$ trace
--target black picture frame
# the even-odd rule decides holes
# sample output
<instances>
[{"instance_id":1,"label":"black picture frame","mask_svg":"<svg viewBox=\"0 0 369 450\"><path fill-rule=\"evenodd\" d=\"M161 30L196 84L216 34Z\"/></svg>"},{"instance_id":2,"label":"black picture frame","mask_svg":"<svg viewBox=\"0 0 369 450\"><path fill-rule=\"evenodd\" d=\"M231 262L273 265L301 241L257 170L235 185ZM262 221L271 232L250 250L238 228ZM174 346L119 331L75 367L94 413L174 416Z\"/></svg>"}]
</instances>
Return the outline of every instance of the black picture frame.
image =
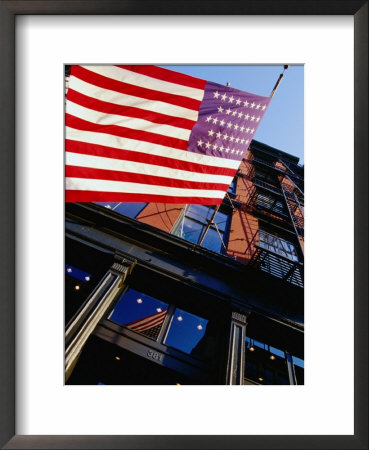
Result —
<instances>
[{"instance_id":1,"label":"black picture frame","mask_svg":"<svg viewBox=\"0 0 369 450\"><path fill-rule=\"evenodd\" d=\"M7 449L49 449L53 448L78 449L108 448L113 449L278 449L368 449L368 251L368 57L368 2L364 0L230 0L226 2L189 0L185 2L174 2L170 0L86 0L64 1L60 0L24 1L0 1L0 96L1 100L0 119L0 209L0 275L0 441L0 445ZM299 435L275 436L253 436L249 435L227 436L132 436L46 436L15 435L15 325L15 292L16 288L15 269L15 138L15 16L21 14L78 14L95 15L109 14L140 15L145 14L266 15L350 15L354 16L355 68L354 112L355 116L354 145L355 184L354 245L354 303L355 307L354 392L355 409L354 420L354 435L303 436Z\"/></svg>"}]
</instances>

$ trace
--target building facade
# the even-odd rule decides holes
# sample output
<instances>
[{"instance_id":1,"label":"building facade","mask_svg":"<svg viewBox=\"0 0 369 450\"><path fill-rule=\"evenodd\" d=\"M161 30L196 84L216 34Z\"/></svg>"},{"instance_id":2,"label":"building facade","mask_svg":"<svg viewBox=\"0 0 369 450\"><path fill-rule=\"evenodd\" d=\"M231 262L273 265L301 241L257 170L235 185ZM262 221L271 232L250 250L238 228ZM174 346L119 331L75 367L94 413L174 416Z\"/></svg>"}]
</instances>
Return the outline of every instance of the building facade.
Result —
<instances>
[{"instance_id":1,"label":"building facade","mask_svg":"<svg viewBox=\"0 0 369 450\"><path fill-rule=\"evenodd\" d=\"M65 306L66 384L304 384L304 201L303 168L295 157L253 140L220 207L197 205L181 205L148 203L67 203L65 234L66 290Z\"/></svg>"}]
</instances>

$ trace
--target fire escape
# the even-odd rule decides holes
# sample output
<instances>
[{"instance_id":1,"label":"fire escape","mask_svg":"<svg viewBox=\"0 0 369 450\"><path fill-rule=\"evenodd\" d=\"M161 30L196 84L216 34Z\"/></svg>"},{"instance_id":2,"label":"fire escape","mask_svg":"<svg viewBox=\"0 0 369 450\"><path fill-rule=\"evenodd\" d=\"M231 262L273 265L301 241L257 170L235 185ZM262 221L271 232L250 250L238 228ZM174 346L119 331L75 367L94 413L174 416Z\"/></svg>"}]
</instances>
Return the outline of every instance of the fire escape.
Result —
<instances>
[{"instance_id":1,"label":"fire escape","mask_svg":"<svg viewBox=\"0 0 369 450\"><path fill-rule=\"evenodd\" d=\"M281 177L281 186L285 201L288 207L289 214L292 222L301 247L302 252L303 254L304 236L304 195L300 188L294 183L288 175L285 175L285 177Z\"/></svg>"},{"instance_id":2,"label":"fire escape","mask_svg":"<svg viewBox=\"0 0 369 450\"><path fill-rule=\"evenodd\" d=\"M264 230L259 229L255 234L249 247L253 250L249 265L279 278L296 286L303 287L304 273L303 259L304 255L304 194L299 185L303 178L297 174L286 164L280 160L268 160L255 157L248 159L249 166L245 176L254 184L248 201L242 208L260 217L265 215L269 221L288 231L289 235L294 236L293 242ZM270 174L278 181L274 183L260 179L257 174L257 167Z\"/></svg>"}]
</instances>

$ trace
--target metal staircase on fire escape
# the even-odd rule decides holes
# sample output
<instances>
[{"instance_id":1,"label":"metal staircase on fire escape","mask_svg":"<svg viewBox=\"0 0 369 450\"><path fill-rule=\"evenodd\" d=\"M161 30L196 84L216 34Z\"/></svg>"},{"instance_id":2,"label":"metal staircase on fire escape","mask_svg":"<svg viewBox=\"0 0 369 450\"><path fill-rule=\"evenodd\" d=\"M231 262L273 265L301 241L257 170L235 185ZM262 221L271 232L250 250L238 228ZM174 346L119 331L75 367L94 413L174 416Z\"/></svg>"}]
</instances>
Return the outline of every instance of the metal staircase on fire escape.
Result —
<instances>
[{"instance_id":1,"label":"metal staircase on fire escape","mask_svg":"<svg viewBox=\"0 0 369 450\"><path fill-rule=\"evenodd\" d=\"M292 250L293 244L289 243L283 239L260 230L257 231L252 241L254 247L254 251L249 264L297 286L303 287L304 271L303 258L304 260L304 194L300 187L294 181L304 179L292 171L284 161L271 162L262 160L255 157L248 161L250 164L250 169L246 176L253 181L254 191L250 198L249 204L254 205L256 196L260 195L260 189L267 191L271 194L280 195L285 201L287 215L294 230L299 246L299 251ZM274 169L277 173L280 184L280 188L274 187L270 184L255 178L255 172L253 169L255 164L269 167ZM275 203L271 203L269 210L272 213L277 211L274 206L278 199L272 195ZM277 215L274 214L275 220L281 212L279 210ZM288 248L289 244L292 248Z\"/></svg>"},{"instance_id":2,"label":"metal staircase on fire escape","mask_svg":"<svg viewBox=\"0 0 369 450\"><path fill-rule=\"evenodd\" d=\"M284 198L287 205L290 217L297 237L299 242L302 254L304 254L304 195L301 189L294 183L290 177L286 174L281 180L281 187Z\"/></svg>"}]
</instances>

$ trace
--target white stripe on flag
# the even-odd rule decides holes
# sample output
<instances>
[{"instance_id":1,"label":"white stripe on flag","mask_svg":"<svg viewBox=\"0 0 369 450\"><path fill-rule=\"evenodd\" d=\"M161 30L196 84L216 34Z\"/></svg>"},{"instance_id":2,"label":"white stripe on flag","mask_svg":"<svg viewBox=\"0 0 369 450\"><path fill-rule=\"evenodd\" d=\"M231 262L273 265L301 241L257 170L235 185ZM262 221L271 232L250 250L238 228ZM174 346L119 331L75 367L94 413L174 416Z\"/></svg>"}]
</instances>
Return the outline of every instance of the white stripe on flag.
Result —
<instances>
[{"instance_id":1,"label":"white stripe on flag","mask_svg":"<svg viewBox=\"0 0 369 450\"><path fill-rule=\"evenodd\" d=\"M129 128L135 130L144 131L188 141L191 131L189 130L171 126L172 125L164 125L158 124L145 120L100 112L84 107L70 101L66 101L66 112L81 119L100 125L111 125Z\"/></svg>"},{"instance_id":2,"label":"white stripe on flag","mask_svg":"<svg viewBox=\"0 0 369 450\"><path fill-rule=\"evenodd\" d=\"M233 169L237 169L240 165L240 161L212 156L186 151L175 149L157 144L154 144L127 138L124 138L103 133L78 130L66 126L66 139L114 148L129 151L147 153L158 156L199 164L206 166L217 167L221 167Z\"/></svg>"},{"instance_id":3,"label":"white stripe on flag","mask_svg":"<svg viewBox=\"0 0 369 450\"><path fill-rule=\"evenodd\" d=\"M93 72L118 81L138 86L149 89L172 94L179 95L202 101L204 93L204 90L185 86L161 80L144 75L114 66L87 66L82 67Z\"/></svg>"},{"instance_id":4,"label":"white stripe on flag","mask_svg":"<svg viewBox=\"0 0 369 450\"><path fill-rule=\"evenodd\" d=\"M224 191L212 190L200 190L192 189L176 188L165 186L153 185L149 185L134 183L117 181L79 178L69 177L71 178L66 178L66 190L73 190L92 191L101 192L119 192L159 195L163 196L184 197L199 197L215 199L216 198L223 199L224 195Z\"/></svg>"},{"instance_id":5,"label":"white stripe on flag","mask_svg":"<svg viewBox=\"0 0 369 450\"><path fill-rule=\"evenodd\" d=\"M118 160L109 158L87 155L77 153L67 152L66 155L66 165L115 171L142 174L156 176L180 180L226 184L230 184L233 178L229 176L207 174L201 173L197 173L183 170L173 169L161 166L129 161Z\"/></svg>"},{"instance_id":6,"label":"white stripe on flag","mask_svg":"<svg viewBox=\"0 0 369 450\"><path fill-rule=\"evenodd\" d=\"M94 85L79 79L74 76L70 76L70 83L74 90L92 98L122 106L134 107L154 112L165 114L170 116L188 119L196 122L198 118L198 111L175 105L159 101L154 101L133 96L103 88L94 86Z\"/></svg>"}]
</instances>

